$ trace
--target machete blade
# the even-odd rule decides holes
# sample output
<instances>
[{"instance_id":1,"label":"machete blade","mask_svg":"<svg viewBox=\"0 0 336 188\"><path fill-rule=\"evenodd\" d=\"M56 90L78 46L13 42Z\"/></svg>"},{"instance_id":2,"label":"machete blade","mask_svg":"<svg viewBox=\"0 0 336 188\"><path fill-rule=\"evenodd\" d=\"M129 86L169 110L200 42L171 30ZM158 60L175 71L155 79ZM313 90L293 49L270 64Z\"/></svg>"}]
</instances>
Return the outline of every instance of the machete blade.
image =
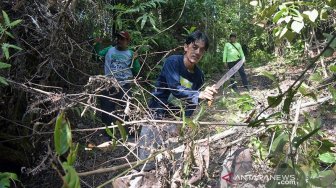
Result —
<instances>
[{"instance_id":1,"label":"machete blade","mask_svg":"<svg viewBox=\"0 0 336 188\"><path fill-rule=\"evenodd\" d=\"M217 89L218 89L228 80L240 69L243 64L243 60L241 60L227 72L215 85L214 87Z\"/></svg>"}]
</instances>

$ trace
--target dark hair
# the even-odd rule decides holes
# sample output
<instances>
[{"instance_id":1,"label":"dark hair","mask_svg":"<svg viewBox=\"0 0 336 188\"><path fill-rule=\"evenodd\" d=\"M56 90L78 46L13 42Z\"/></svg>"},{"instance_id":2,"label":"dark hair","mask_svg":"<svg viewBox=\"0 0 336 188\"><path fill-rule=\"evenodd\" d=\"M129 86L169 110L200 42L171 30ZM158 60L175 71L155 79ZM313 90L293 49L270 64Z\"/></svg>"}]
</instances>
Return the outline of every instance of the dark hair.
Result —
<instances>
[{"instance_id":1,"label":"dark hair","mask_svg":"<svg viewBox=\"0 0 336 188\"><path fill-rule=\"evenodd\" d=\"M231 38L232 37L237 37L237 34L235 33L231 33L229 37Z\"/></svg>"},{"instance_id":2,"label":"dark hair","mask_svg":"<svg viewBox=\"0 0 336 188\"><path fill-rule=\"evenodd\" d=\"M188 44L193 43L198 40L202 40L205 44L205 50L207 50L209 46L209 40L206 34L198 30L194 32L189 35L186 39L185 44L190 45Z\"/></svg>"}]
</instances>

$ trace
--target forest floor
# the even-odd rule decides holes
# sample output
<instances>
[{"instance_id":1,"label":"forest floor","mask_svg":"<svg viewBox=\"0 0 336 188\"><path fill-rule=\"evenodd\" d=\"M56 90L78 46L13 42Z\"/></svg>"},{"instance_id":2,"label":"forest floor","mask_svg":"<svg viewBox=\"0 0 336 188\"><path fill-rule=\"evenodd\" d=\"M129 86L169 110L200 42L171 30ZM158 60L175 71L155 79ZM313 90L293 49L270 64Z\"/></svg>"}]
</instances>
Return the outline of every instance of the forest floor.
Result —
<instances>
[{"instance_id":1,"label":"forest floor","mask_svg":"<svg viewBox=\"0 0 336 188\"><path fill-rule=\"evenodd\" d=\"M267 96L278 94L278 90L267 77L260 75L261 72L266 71L273 73L279 78L280 88L284 91L292 84L302 71L304 67L294 67L269 63L270 64L256 68L247 68L246 70L250 84L252 85L252 90L249 92L242 88L239 88L239 94L231 92L228 88L222 89L216 97L216 102L211 107L207 107L206 113L200 121L209 121L242 122L248 117L251 110L256 108L261 109L267 106ZM251 143L251 139L257 137L269 137L270 134L263 132L258 133L254 135L249 135L260 128L237 127L236 133L214 142L209 145L208 178L202 178L199 187L220 187L223 165L228 164L228 159L236 149L247 148L251 154L252 160L252 172L259 174L268 174L274 172L274 169L269 166L266 160L260 160L260 157ZM91 145L98 145L106 141L103 130L94 132L89 132L75 133L73 141L80 143L79 153L76 162L74 166L77 172L83 172L103 168L118 166L130 162L136 161L136 159L126 147L119 145L114 149L94 149L90 151L84 149ZM322 107L317 105L301 109L311 117L321 117L323 126L322 130L326 132L330 137L331 141L336 142L334 135L336 134L336 118L335 111L327 104ZM60 187L61 180L55 170L50 167L45 167L38 171L32 176L22 178L22 183L27 187ZM81 187L96 187L113 178L122 171L113 171L115 172L102 173L81 177ZM80 120L72 123L73 128L92 128L104 126L98 121L94 122L90 121L84 121ZM218 134L233 128L230 126L209 126L203 128L209 135ZM263 182L249 182L249 187L264 187ZM241 138L246 138L226 148L225 145ZM210 79L210 83L218 80L222 75L219 74ZM304 97L301 103L306 103L314 100ZM265 115L269 115L279 108L265 111ZM236 75L236 78L240 84L240 77ZM317 97L319 98L325 97L323 93ZM299 121L303 121L302 114ZM110 184L104 187L113 187ZM132 144L130 147L132 151Z\"/></svg>"}]
</instances>

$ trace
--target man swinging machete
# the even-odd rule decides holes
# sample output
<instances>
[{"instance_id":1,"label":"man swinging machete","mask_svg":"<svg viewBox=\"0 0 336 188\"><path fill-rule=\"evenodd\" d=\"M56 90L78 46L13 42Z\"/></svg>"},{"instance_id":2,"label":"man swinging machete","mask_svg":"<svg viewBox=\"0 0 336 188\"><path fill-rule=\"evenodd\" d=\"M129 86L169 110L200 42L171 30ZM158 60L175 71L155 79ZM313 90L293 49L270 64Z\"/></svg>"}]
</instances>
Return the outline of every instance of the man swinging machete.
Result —
<instances>
[{"instance_id":1,"label":"man swinging machete","mask_svg":"<svg viewBox=\"0 0 336 188\"><path fill-rule=\"evenodd\" d=\"M196 30L187 37L184 46L184 55L172 55L167 58L157 80L154 92L152 93L153 97L149 102L149 106L155 119L161 119L163 118L181 116L181 106L184 111L186 117L190 117L201 100L205 100L212 101L214 93L217 93L218 88L234 74L243 65L243 60L238 63L227 73L223 77L218 83L210 87L206 87L203 91L199 91L204 83L204 75L200 68L197 65L208 48L209 44L209 40L205 33ZM139 150L139 159L145 159L149 157L151 153L151 149L159 148L169 137L173 137L178 135L178 128L174 123L173 125L169 125L157 127L152 125L143 125L140 133ZM154 169L156 165L152 162L148 162L144 168L146 171Z\"/></svg>"}]
</instances>

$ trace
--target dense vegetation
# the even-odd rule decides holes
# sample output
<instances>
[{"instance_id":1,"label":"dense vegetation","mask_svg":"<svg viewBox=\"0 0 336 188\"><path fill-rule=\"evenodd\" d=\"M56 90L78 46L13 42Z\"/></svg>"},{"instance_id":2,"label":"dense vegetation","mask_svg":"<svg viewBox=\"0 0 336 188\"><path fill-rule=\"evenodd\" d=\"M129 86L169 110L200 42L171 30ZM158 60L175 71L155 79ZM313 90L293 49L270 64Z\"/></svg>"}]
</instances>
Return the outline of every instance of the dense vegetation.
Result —
<instances>
[{"instance_id":1,"label":"dense vegetation","mask_svg":"<svg viewBox=\"0 0 336 188\"><path fill-rule=\"evenodd\" d=\"M264 127L263 133L246 136L245 144L253 151L253 163L266 166L279 174L289 173L280 170L286 169L305 177L299 181L307 187L332 187L336 185L335 115L336 111L336 56L334 52L336 48L336 0L293 1L275 0L269 1L231 0L92 0L44 1L26 0L8 1L0 1L1 14L0 19L0 151L0 187L20 186L37 187L46 180L35 178L46 171L52 171L48 180L55 180L55 185L70 187L88 186L77 173L81 165L76 163L76 158L85 153L84 149L88 143L82 139L89 136L81 134L80 129L104 127L99 118L100 109L95 95L99 95L99 89L106 87L116 87L115 83L106 81L103 77L94 76L103 74L103 63L95 52L114 43L113 39L117 31L126 30L132 34L131 48L138 53L142 66L141 72L136 78L137 86L134 90L134 104L130 121L143 120L146 116L146 101L153 86L154 80L162 67L164 58L170 54L181 53L185 36L196 30L201 30L207 33L211 46L199 64L207 77L207 85L213 84L227 70L222 61L222 50L230 32L238 32L238 39L244 47L247 58L247 67L264 80L255 90L262 94L264 101L257 100L256 93L248 93L222 96L216 100L213 109L224 110L229 114L240 113L244 117L233 120L224 115L213 114L202 107L194 119L182 118L184 130L180 136L183 143L190 143L193 147L195 140L214 134L214 131L200 126L200 121L205 120L213 121L210 117L218 115L217 121L235 124L245 121L245 125L253 130ZM113 146L126 144L127 137L122 123L107 131L112 138ZM180 185L188 187L192 185L187 181L191 176L194 160L185 160ZM108 179L99 180L90 186L94 187L118 176L124 175L129 170L119 170ZM204 188L209 180L203 179L192 184ZM303 111L304 105L317 107L311 111ZM225 131L217 126L215 133ZM273 91L263 94L265 87ZM270 127L270 122L281 122ZM274 182L269 182L268 186L275 187ZM288 80L287 86L282 84ZM229 89L225 87L223 93Z\"/></svg>"}]
</instances>

